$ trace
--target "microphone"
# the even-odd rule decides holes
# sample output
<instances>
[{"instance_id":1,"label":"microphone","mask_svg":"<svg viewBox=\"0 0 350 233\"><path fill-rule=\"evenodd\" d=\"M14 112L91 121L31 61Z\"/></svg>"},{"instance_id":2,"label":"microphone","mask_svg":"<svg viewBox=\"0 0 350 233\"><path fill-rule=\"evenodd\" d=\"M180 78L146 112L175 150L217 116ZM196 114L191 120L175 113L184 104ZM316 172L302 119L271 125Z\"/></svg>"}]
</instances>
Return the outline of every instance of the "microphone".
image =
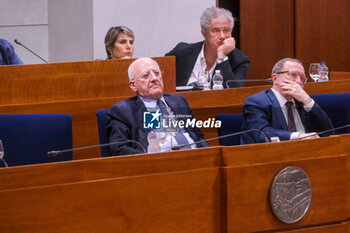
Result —
<instances>
[{"instance_id":1,"label":"microphone","mask_svg":"<svg viewBox=\"0 0 350 233\"><path fill-rule=\"evenodd\" d=\"M246 133L253 132L253 131L261 133L264 137L266 142L268 143L269 141L266 135L261 131L257 129L249 129L244 131L233 133L225 135L212 138L206 140L202 140L195 142L187 144L179 145L171 147L171 150L178 150L184 147L189 146L200 143L205 142L211 141L214 140L228 137L235 136Z\"/></svg>"},{"instance_id":2,"label":"microphone","mask_svg":"<svg viewBox=\"0 0 350 233\"><path fill-rule=\"evenodd\" d=\"M8 165L5 160L5 158L4 160L1 156L0 159L3 163L4 165L4 167L8 167Z\"/></svg>"},{"instance_id":3,"label":"microphone","mask_svg":"<svg viewBox=\"0 0 350 233\"><path fill-rule=\"evenodd\" d=\"M294 139L295 140L303 139L317 135L328 133L334 131L335 131L346 128L350 127L350 124L349 124L335 128L330 129L319 132L316 132L306 136Z\"/></svg>"},{"instance_id":4,"label":"microphone","mask_svg":"<svg viewBox=\"0 0 350 233\"><path fill-rule=\"evenodd\" d=\"M134 140L126 140L124 141L118 142L114 142L102 144L88 146L75 148L63 150L53 151L48 152L47 155L49 157L53 157L63 153L75 151L79 150L92 149L90 148L103 147L113 145L121 145L132 142L138 144L142 149L144 153L148 153L147 152L143 145L140 143Z\"/></svg>"},{"instance_id":5,"label":"microphone","mask_svg":"<svg viewBox=\"0 0 350 233\"><path fill-rule=\"evenodd\" d=\"M19 45L23 47L39 58L46 63L49 63L47 61L34 52L30 49L24 45L19 41L16 39L14 39L14 42Z\"/></svg>"},{"instance_id":6,"label":"microphone","mask_svg":"<svg viewBox=\"0 0 350 233\"><path fill-rule=\"evenodd\" d=\"M227 80L225 84L226 86L226 88L230 88L229 83L244 82L272 82L272 78L269 78L265 79L256 79L240 80Z\"/></svg>"}]
</instances>

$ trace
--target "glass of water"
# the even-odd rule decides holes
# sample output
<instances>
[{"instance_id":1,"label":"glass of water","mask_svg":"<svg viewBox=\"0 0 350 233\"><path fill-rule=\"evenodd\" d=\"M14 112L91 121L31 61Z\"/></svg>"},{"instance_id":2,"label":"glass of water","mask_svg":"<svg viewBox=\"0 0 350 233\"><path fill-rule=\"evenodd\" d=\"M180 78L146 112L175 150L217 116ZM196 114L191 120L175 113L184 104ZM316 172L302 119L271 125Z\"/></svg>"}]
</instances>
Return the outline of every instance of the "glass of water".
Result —
<instances>
[{"instance_id":1,"label":"glass of water","mask_svg":"<svg viewBox=\"0 0 350 233\"><path fill-rule=\"evenodd\" d=\"M204 86L204 90L211 90L210 83L210 73L207 71L203 71L198 74L199 76L198 78L200 83Z\"/></svg>"},{"instance_id":2,"label":"glass of water","mask_svg":"<svg viewBox=\"0 0 350 233\"><path fill-rule=\"evenodd\" d=\"M0 159L6 168L8 166L6 162L3 158L4 154L4 149L3 144L1 139L0 142Z\"/></svg>"},{"instance_id":3,"label":"glass of water","mask_svg":"<svg viewBox=\"0 0 350 233\"><path fill-rule=\"evenodd\" d=\"M320 64L321 63L311 63L309 67L309 74L312 79L316 82L320 81L319 80L319 70L318 72Z\"/></svg>"}]
</instances>

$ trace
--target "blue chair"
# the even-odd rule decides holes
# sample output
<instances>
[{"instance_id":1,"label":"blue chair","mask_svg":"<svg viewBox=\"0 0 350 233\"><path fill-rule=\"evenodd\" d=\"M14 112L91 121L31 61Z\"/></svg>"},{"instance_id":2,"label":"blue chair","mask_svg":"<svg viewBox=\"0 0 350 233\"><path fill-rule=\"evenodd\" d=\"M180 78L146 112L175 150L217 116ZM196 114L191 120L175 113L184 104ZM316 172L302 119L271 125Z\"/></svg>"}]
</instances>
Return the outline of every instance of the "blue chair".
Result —
<instances>
[{"instance_id":1,"label":"blue chair","mask_svg":"<svg viewBox=\"0 0 350 233\"><path fill-rule=\"evenodd\" d=\"M329 94L325 94L311 95L311 96L318 105L325 111L332 121L335 128L349 124L350 124L350 93L331 93ZM348 129L344 129L335 131L335 134L341 134L350 133L350 128L346 128Z\"/></svg>"},{"instance_id":2,"label":"blue chair","mask_svg":"<svg viewBox=\"0 0 350 233\"><path fill-rule=\"evenodd\" d=\"M54 150L58 150L71 149L73 145L72 132L72 117L68 114L11 114L7 115L0 115L0 138L3 142L4 148L4 158L9 166L13 166L63 161L73 159L72 152L68 153L63 153L55 157L48 157L47 152Z\"/></svg>"},{"instance_id":3,"label":"blue chair","mask_svg":"<svg viewBox=\"0 0 350 233\"><path fill-rule=\"evenodd\" d=\"M100 144L110 143L109 142L109 141L106 129L106 121L108 109L104 109L96 112L98 127L99 138ZM106 157L111 155L110 149L109 146L103 146L105 147L100 147L102 157Z\"/></svg>"},{"instance_id":4,"label":"blue chair","mask_svg":"<svg viewBox=\"0 0 350 233\"><path fill-rule=\"evenodd\" d=\"M242 131L241 130L241 126L243 122L244 118L243 119L243 114L216 114L216 119L221 121L221 128L217 128L218 136L222 136L233 133ZM236 135L238 136L233 136L219 139L219 144L224 146L239 145L240 145L240 135Z\"/></svg>"}]
</instances>

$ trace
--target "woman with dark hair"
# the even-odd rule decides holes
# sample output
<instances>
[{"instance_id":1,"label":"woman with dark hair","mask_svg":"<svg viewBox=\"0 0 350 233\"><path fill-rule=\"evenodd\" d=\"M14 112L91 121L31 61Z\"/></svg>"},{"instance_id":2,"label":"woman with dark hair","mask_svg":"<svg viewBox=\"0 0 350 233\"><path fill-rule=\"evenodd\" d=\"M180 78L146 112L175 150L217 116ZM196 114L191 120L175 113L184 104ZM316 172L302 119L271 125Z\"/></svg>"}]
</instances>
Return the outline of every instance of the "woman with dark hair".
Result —
<instances>
[{"instance_id":1,"label":"woman with dark hair","mask_svg":"<svg viewBox=\"0 0 350 233\"><path fill-rule=\"evenodd\" d=\"M134 45L134 39L135 37L133 32L128 28L124 26L119 26L115 27L111 27L108 31L105 37L105 46L107 54L107 59L112 59L131 58L133 57Z\"/></svg>"}]
</instances>

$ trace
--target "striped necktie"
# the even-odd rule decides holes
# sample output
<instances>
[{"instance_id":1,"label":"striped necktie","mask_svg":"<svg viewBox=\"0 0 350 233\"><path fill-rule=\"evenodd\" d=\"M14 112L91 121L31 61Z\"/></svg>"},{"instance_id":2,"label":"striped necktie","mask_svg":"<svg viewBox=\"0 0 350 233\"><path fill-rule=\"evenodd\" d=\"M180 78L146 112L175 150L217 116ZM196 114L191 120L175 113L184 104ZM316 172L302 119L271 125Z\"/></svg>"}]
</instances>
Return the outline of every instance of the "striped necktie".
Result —
<instances>
[{"instance_id":1,"label":"striped necktie","mask_svg":"<svg viewBox=\"0 0 350 233\"><path fill-rule=\"evenodd\" d=\"M178 131L174 137L178 144L179 145L185 145L189 144L189 143L183 132L185 130L178 128L177 127ZM166 107L165 103L161 100L159 98L157 101L157 105L159 108L163 116L165 115L170 116L170 114ZM185 146L181 148L184 149L189 149L192 147L190 146ZM171 119L174 120L176 119Z\"/></svg>"}]
</instances>

